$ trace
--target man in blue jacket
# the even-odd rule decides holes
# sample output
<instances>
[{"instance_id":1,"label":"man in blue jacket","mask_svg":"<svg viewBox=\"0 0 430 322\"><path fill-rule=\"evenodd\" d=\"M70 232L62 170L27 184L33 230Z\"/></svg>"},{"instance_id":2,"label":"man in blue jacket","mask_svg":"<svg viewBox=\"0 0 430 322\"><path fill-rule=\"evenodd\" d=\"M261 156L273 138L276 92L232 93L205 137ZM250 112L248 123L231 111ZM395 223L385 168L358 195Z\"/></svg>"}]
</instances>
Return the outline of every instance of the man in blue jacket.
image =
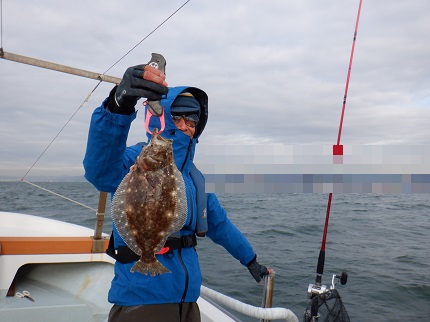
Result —
<instances>
[{"instance_id":1,"label":"man in blue jacket","mask_svg":"<svg viewBox=\"0 0 430 322\"><path fill-rule=\"evenodd\" d=\"M114 194L119 184L135 162L142 149L143 143L126 147L126 142L131 123L136 117L135 105L142 96L150 100L159 100L165 112L160 116L153 115L147 105L145 109L145 125L149 139L154 128L159 129L162 137L173 140L173 152L176 165L181 172L185 183L188 206L187 220L183 228L176 234L181 238L169 238L166 244L167 253L155 255L159 262L172 272L154 276L129 271L139 257L130 250L120 236L114 226L108 253L117 260L114 267L115 275L112 282L108 297L109 302L114 304L109 315L109 322L126 322L166 321L171 322L200 321L200 313L196 302L199 296L202 278L196 250L196 235L202 236L206 235L216 243L223 246L229 253L247 267L257 282L268 273L267 268L256 261L256 255L246 238L230 221L214 193L204 193L204 178L193 164L196 143L205 127L208 116L208 98L205 92L197 88L187 86L168 88L164 73L149 65L138 65L127 69L119 86L114 87L109 96L93 113L90 126L86 154L84 159L85 177L100 191L106 191Z\"/></svg>"}]
</instances>

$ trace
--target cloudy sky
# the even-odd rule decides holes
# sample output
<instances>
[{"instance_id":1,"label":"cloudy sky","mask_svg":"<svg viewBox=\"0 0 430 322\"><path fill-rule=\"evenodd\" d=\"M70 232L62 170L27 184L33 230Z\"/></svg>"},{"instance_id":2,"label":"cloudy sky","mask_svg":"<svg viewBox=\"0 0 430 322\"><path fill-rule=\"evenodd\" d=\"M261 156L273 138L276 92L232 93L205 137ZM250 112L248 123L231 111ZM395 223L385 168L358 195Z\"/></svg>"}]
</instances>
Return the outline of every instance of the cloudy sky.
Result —
<instances>
[{"instance_id":1,"label":"cloudy sky","mask_svg":"<svg viewBox=\"0 0 430 322\"><path fill-rule=\"evenodd\" d=\"M307 1L267 0L211 1L191 0L176 14L110 70L106 74L121 77L127 67L147 62L152 52L162 53L167 59L167 80L170 86L191 85L204 89L209 95L209 123L200 141L198 161L211 164L214 152L229 155L239 147L244 149L243 155L292 155L300 157L281 161L312 163L319 154L330 155L332 145L336 143L346 79L359 0ZM430 141L430 37L430 0L395 1L385 0L363 0L341 142L348 154L353 146L398 146L397 151L406 155L412 146L418 146L414 153L426 155ZM0 175L22 177L40 156L30 175L79 175L83 173L81 162L84 154L90 115L107 95L113 85L102 83L45 152L41 154L68 121L98 82L0 59ZM97 72L103 73L185 2L185 0L57 1L3 0L2 45L5 51ZM129 144L141 141L144 134L142 112L131 129Z\"/></svg>"}]
</instances>

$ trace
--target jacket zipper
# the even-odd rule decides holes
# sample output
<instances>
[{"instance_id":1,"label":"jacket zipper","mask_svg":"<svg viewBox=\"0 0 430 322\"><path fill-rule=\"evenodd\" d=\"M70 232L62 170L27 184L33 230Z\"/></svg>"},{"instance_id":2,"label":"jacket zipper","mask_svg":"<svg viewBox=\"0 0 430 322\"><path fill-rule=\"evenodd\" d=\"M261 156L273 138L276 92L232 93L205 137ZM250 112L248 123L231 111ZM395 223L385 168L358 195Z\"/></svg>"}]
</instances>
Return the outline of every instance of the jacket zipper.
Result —
<instances>
[{"instance_id":1,"label":"jacket zipper","mask_svg":"<svg viewBox=\"0 0 430 322\"><path fill-rule=\"evenodd\" d=\"M194 212L193 209L193 194L187 183L185 181L185 186L189 196L190 196L190 203L191 209L189 209L190 221L190 228L193 223ZM190 153L192 145L192 140L190 140L184 162L181 168L180 172L182 173ZM195 231L195 229L191 229L193 231Z\"/></svg>"},{"instance_id":2,"label":"jacket zipper","mask_svg":"<svg viewBox=\"0 0 430 322\"><path fill-rule=\"evenodd\" d=\"M184 168L186 163L189 156L190 150L191 152L192 142L192 138L189 143L186 155L184 159L184 161L182 165L180 170L181 172L181 174Z\"/></svg>"},{"instance_id":3,"label":"jacket zipper","mask_svg":"<svg viewBox=\"0 0 430 322\"><path fill-rule=\"evenodd\" d=\"M184 303L185 299L188 289L189 280L189 276L187 268L184 262L183 261L181 252L181 248L179 248L178 251L178 257L181 264L184 270L185 276L185 286L183 294L181 300L181 304Z\"/></svg>"},{"instance_id":4,"label":"jacket zipper","mask_svg":"<svg viewBox=\"0 0 430 322\"><path fill-rule=\"evenodd\" d=\"M181 304L181 307L185 300L186 295L188 290L189 280L189 275L188 270L182 258L182 254L181 249L180 247L178 250L178 258L184 271L185 275L185 284L184 291L182 296L180 306ZM187 152L180 170L182 174L182 172L184 168L190 153L192 145L192 139L191 139L188 146ZM189 194L192 195L192 193ZM192 212L191 215L192 217Z\"/></svg>"}]
</instances>

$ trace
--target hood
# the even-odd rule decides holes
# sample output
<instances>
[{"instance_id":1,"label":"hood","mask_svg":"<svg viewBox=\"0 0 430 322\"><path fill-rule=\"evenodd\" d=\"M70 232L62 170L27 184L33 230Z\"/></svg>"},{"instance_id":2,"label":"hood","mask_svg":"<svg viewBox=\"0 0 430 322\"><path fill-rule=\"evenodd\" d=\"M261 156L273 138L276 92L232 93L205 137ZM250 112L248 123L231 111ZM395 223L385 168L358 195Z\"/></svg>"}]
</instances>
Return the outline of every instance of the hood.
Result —
<instances>
[{"instance_id":1,"label":"hood","mask_svg":"<svg viewBox=\"0 0 430 322\"><path fill-rule=\"evenodd\" d=\"M181 86L177 87L169 87L167 96L160 101L160 102L164 109L164 114L160 117L153 116L148 110L147 105L145 108L145 117L147 129L147 136L150 140L153 129L156 128L159 130L163 128L162 124L164 120L164 128L161 136L167 139L173 140L173 149L175 161L178 168L181 171L191 166L191 163L194 158L195 146L206 125L208 118L208 97L206 93L198 88L185 86ZM201 111L199 121L197 124L195 133L193 139L179 130L174 123L171 117L171 105L178 95L184 91L191 93L196 99L199 102Z\"/></svg>"}]
</instances>

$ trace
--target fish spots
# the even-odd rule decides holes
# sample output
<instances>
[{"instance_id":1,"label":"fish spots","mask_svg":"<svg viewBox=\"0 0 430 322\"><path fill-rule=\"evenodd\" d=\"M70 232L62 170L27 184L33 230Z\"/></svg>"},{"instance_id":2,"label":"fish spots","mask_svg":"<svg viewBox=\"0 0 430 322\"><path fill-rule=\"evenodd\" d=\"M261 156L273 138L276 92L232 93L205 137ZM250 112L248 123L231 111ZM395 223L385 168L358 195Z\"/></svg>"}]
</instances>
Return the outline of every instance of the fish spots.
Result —
<instances>
[{"instance_id":1,"label":"fish spots","mask_svg":"<svg viewBox=\"0 0 430 322\"><path fill-rule=\"evenodd\" d=\"M173 233L181 229L186 220L187 212L187 203L183 179L181 174L174 164L172 148L172 142L161 138L158 134L154 133L150 143L144 147L135 164L130 168L130 172L126 175L120 184L114 196L112 204L112 217L118 232L131 250L142 257L131 270L145 274L158 275L169 271L155 259L155 254L162 249L168 237Z\"/></svg>"}]
</instances>

